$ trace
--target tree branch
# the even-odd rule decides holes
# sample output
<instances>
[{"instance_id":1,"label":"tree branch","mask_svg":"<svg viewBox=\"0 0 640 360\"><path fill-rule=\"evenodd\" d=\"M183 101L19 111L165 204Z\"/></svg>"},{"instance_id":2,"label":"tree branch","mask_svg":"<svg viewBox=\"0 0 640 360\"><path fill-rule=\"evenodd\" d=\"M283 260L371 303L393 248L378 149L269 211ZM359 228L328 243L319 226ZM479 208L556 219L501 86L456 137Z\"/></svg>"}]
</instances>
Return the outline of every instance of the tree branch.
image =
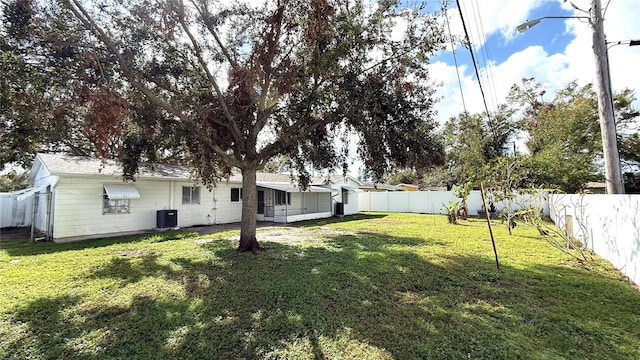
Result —
<instances>
[{"instance_id":1,"label":"tree branch","mask_svg":"<svg viewBox=\"0 0 640 360\"><path fill-rule=\"evenodd\" d=\"M211 34L212 35L220 50L230 64L232 68L237 68L238 64L228 51L220 39L217 33L213 27L212 27L207 15L210 13L206 8L206 4L203 4L204 7L202 8L199 7L194 0L191 0L191 2L194 6L200 15L204 24Z\"/></svg>"},{"instance_id":2,"label":"tree branch","mask_svg":"<svg viewBox=\"0 0 640 360\"><path fill-rule=\"evenodd\" d=\"M90 30L95 34L98 38L111 52L115 56L124 76L130 81L131 85L146 96L151 102L184 121L188 120L186 115L156 95L146 86L136 79L134 72L129 66L117 47L113 42L108 34L101 28L97 24L89 14L77 0L63 0L62 3Z\"/></svg>"},{"instance_id":3,"label":"tree branch","mask_svg":"<svg viewBox=\"0 0 640 360\"><path fill-rule=\"evenodd\" d=\"M190 121L187 115L186 115L156 95L146 86L136 79L134 72L129 66L117 47L113 42L108 34L101 28L97 24L89 14L77 0L62 0L62 3L90 30L97 36L100 41L104 43L114 56L115 56L124 76L127 78L134 88L141 92L154 104L174 115L185 123ZM209 137L197 132L197 136L206 143L208 147L214 151L219 156L221 161L230 166L238 167L240 163L226 152L218 145L213 143Z\"/></svg>"},{"instance_id":4,"label":"tree branch","mask_svg":"<svg viewBox=\"0 0 640 360\"><path fill-rule=\"evenodd\" d=\"M226 118L229 124L221 124L231 129L230 130L235 139L238 143L242 138L242 133L239 128L235 119L228 109L225 99L219 87L215 78L208 68L207 64L202 55L202 50L200 46L186 24L184 2L181 0L180 3L181 7L180 12L178 15L179 21L190 40L197 58L207 77L211 83L215 91L217 99L222 108Z\"/></svg>"}]
</instances>

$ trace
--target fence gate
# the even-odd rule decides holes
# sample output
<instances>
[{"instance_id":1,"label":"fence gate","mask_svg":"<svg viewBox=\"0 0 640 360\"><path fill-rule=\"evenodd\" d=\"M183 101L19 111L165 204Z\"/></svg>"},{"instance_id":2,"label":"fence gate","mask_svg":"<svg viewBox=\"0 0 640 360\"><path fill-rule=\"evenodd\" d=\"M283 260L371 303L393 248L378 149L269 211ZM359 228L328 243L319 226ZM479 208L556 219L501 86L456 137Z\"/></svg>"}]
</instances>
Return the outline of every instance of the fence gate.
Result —
<instances>
[{"instance_id":1,"label":"fence gate","mask_svg":"<svg viewBox=\"0 0 640 360\"><path fill-rule=\"evenodd\" d=\"M39 192L33 195L33 209L31 227L31 241L42 240L50 241L52 237L52 231L53 227L51 214L52 210L52 194L49 187L46 192Z\"/></svg>"}]
</instances>

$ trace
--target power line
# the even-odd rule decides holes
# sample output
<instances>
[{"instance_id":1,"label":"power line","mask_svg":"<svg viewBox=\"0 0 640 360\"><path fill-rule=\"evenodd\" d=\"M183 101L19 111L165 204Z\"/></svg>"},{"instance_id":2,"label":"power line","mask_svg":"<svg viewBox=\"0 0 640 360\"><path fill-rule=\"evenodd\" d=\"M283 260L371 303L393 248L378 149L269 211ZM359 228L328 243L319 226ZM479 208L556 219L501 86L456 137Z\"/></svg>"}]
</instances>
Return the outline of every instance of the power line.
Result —
<instances>
[{"instance_id":1,"label":"power line","mask_svg":"<svg viewBox=\"0 0 640 360\"><path fill-rule=\"evenodd\" d=\"M480 80L479 72L476 59L470 39L469 35L463 15L459 0L456 0L457 5L458 9L461 19L465 36L466 41L469 48L476 76L478 80L478 83L483 101L485 110L489 117L489 112L484 91L482 84Z\"/></svg>"},{"instance_id":2,"label":"power line","mask_svg":"<svg viewBox=\"0 0 640 360\"><path fill-rule=\"evenodd\" d=\"M606 5L604 10L603 13L602 17L605 18L606 14L606 13L611 2L611 0L609 0Z\"/></svg>"},{"instance_id":3,"label":"power line","mask_svg":"<svg viewBox=\"0 0 640 360\"><path fill-rule=\"evenodd\" d=\"M478 31L481 45L481 53L483 57L485 68L485 73L490 93L492 97L494 107L493 110L495 111L497 107L498 102L495 84L492 70L493 66L491 62L491 57L489 51L487 38L483 26L482 17L480 13L480 8L478 4L478 0L474 0L475 7L472 6L474 10L474 15L476 19L476 27ZM477 28L479 23L479 29Z\"/></svg>"},{"instance_id":4,"label":"power line","mask_svg":"<svg viewBox=\"0 0 640 360\"><path fill-rule=\"evenodd\" d=\"M454 61L458 82L459 87L462 101L464 112L467 113L467 110L461 80L459 68L457 60L456 51L456 49L451 32L448 16L448 14L446 14L446 8L445 10L445 19L447 23L447 26L451 43Z\"/></svg>"}]
</instances>

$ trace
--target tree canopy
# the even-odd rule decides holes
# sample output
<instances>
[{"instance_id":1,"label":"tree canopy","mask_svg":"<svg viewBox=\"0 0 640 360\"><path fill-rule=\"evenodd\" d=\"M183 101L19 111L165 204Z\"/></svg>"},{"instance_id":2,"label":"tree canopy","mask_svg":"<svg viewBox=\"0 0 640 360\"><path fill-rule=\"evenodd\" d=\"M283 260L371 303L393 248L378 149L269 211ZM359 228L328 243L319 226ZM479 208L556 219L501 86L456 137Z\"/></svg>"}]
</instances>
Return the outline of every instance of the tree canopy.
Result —
<instances>
[{"instance_id":1,"label":"tree canopy","mask_svg":"<svg viewBox=\"0 0 640 360\"><path fill-rule=\"evenodd\" d=\"M447 161L445 166L426 175L425 183L435 186L462 184L470 180L497 183L505 176L500 172L510 164L517 167L519 176L513 186L537 186L557 189L567 192L584 190L588 182L602 180L602 149L596 97L591 85L579 86L574 80L550 96L543 85L532 78L527 78L512 86L506 102L493 115L463 113L447 122L442 131L445 140ZM637 120L640 113L633 107L634 93L626 89L615 94L615 112L619 147L624 167L629 173L625 176L627 182L635 189L637 181L634 173L639 171L638 126ZM515 148L510 152L511 144L518 139L524 139L526 148L516 154ZM517 159L504 159L516 155Z\"/></svg>"},{"instance_id":2,"label":"tree canopy","mask_svg":"<svg viewBox=\"0 0 640 360\"><path fill-rule=\"evenodd\" d=\"M443 136L447 150L446 163L446 169L450 183L441 185L463 184L469 181L474 181L482 179L485 166L508 151L507 144L514 139L520 127L518 123L513 120L512 111L505 106L501 106L498 112L487 115L486 113L475 114L463 113L448 120L444 125Z\"/></svg>"},{"instance_id":3,"label":"tree canopy","mask_svg":"<svg viewBox=\"0 0 640 360\"><path fill-rule=\"evenodd\" d=\"M443 43L443 35L436 18L422 7L410 8L396 1L371 2L355 0L264 1L257 5L253 2L192 0L186 1L155 0L106 1L94 6L77 0L23 1L36 14L59 14L69 29L78 29L78 42L84 46L70 48L82 60L84 77L76 77L85 102L73 107L84 111L84 127L97 155L118 157L128 178L134 180L139 164L155 162L171 153L193 167L198 178L209 186L238 168L243 176L243 222L239 249L255 251L259 248L255 235L256 197L255 174L277 156L285 156L295 168L304 187L309 181L308 165L318 169L346 166L350 134L357 133L359 154L372 177L381 178L393 167L424 168L443 161L443 147L434 134L434 89L427 72L428 56Z\"/></svg>"},{"instance_id":4,"label":"tree canopy","mask_svg":"<svg viewBox=\"0 0 640 360\"><path fill-rule=\"evenodd\" d=\"M65 151L76 155L89 154L93 148L81 122L78 81L85 63L82 57L82 48L81 35L76 28L68 26L71 19L60 11L49 8L34 8L34 1L20 0L2 2L0 34L0 67L2 75L0 79L0 162L0 169L9 162L28 167L36 151ZM77 111L71 109L77 104Z\"/></svg>"}]
</instances>

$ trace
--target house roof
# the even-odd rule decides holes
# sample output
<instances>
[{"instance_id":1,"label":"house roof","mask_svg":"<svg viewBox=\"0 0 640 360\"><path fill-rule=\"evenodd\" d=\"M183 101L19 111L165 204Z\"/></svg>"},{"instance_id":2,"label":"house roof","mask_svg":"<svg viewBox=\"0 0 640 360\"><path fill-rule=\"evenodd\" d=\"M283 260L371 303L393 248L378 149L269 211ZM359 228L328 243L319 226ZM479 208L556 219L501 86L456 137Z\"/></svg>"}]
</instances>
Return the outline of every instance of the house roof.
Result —
<instances>
[{"instance_id":1,"label":"house roof","mask_svg":"<svg viewBox=\"0 0 640 360\"><path fill-rule=\"evenodd\" d=\"M331 183L335 184L343 182L347 182L348 179L357 184L361 186L362 182L352 176L348 175L326 175L328 176L323 176L311 177L311 184L326 184Z\"/></svg>"},{"instance_id":2,"label":"house roof","mask_svg":"<svg viewBox=\"0 0 640 360\"><path fill-rule=\"evenodd\" d=\"M99 176L120 177L123 175L121 164L111 159L100 159L91 157L73 156L58 154L38 153L30 174L30 180L33 181L40 166L44 166L48 171L50 175L58 176L63 175ZM190 167L181 165L161 164L156 164L152 168L146 167L141 167L137 177L147 179L153 178L158 179L191 180L194 178ZM297 179L289 174L267 173L258 172L256 176L257 182L295 184ZM242 177L240 173L235 172L229 177L228 181L234 183L242 183Z\"/></svg>"},{"instance_id":3,"label":"house roof","mask_svg":"<svg viewBox=\"0 0 640 360\"><path fill-rule=\"evenodd\" d=\"M363 182L361 186L360 185L360 189L373 189L391 191L405 191L404 189L398 186L391 185L378 183L370 182Z\"/></svg>"},{"instance_id":4,"label":"house roof","mask_svg":"<svg viewBox=\"0 0 640 360\"><path fill-rule=\"evenodd\" d=\"M57 154L38 153L30 176L35 176L34 171L37 165L38 161L48 170L51 175L88 175L123 176L122 168L115 160L78 156L72 156ZM188 167L179 165L157 164L152 168L142 167L137 177L144 178L159 178L188 179L192 176Z\"/></svg>"}]
</instances>

